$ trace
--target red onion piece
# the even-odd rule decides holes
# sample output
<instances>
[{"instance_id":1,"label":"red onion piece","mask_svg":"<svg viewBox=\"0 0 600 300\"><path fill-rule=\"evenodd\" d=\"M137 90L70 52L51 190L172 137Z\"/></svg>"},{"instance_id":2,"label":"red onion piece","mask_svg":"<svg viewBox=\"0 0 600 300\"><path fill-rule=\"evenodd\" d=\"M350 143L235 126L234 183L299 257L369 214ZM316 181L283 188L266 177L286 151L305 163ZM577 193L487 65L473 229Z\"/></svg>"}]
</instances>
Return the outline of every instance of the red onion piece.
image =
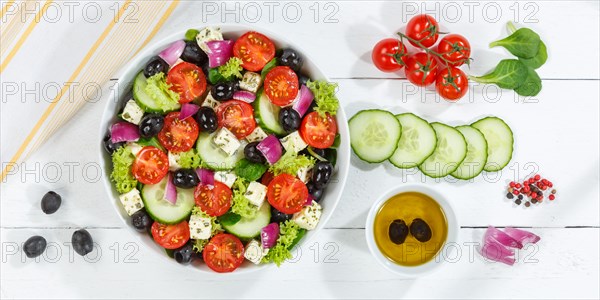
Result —
<instances>
[{"instance_id":1,"label":"red onion piece","mask_svg":"<svg viewBox=\"0 0 600 300\"><path fill-rule=\"evenodd\" d=\"M486 240L493 239L505 246L515 248L522 249L523 245L518 241L502 231L490 225L486 231L484 239Z\"/></svg>"},{"instance_id":2,"label":"red onion piece","mask_svg":"<svg viewBox=\"0 0 600 300\"><path fill-rule=\"evenodd\" d=\"M256 99L256 95L254 93L247 91L240 90L233 93L233 99L243 101L247 103L252 103Z\"/></svg>"},{"instance_id":3,"label":"red onion piece","mask_svg":"<svg viewBox=\"0 0 600 300\"><path fill-rule=\"evenodd\" d=\"M504 232L522 244L532 243L536 243L540 240L539 236L528 231L518 229L510 227L506 227L508 228L505 228Z\"/></svg>"},{"instance_id":4,"label":"red onion piece","mask_svg":"<svg viewBox=\"0 0 600 300\"><path fill-rule=\"evenodd\" d=\"M231 40L220 40L216 41L209 41L205 43L209 49L208 57L209 59L209 67L214 68L223 65L233 56L232 51L234 42Z\"/></svg>"},{"instance_id":5,"label":"red onion piece","mask_svg":"<svg viewBox=\"0 0 600 300\"><path fill-rule=\"evenodd\" d=\"M140 137L138 126L134 124L127 122L117 122L111 126L111 142L113 143L126 142L137 141Z\"/></svg>"},{"instance_id":6,"label":"red onion piece","mask_svg":"<svg viewBox=\"0 0 600 300\"><path fill-rule=\"evenodd\" d=\"M279 230L280 232L279 224L275 222L276 223L271 223L261 229L261 240L262 248L265 249L269 249L276 245L277 241L279 237Z\"/></svg>"},{"instance_id":7,"label":"red onion piece","mask_svg":"<svg viewBox=\"0 0 600 300\"><path fill-rule=\"evenodd\" d=\"M283 151L282 146L278 138L274 135L270 135L260 142L256 147L264 156L269 163L273 164L278 161L281 157Z\"/></svg>"},{"instance_id":8,"label":"red onion piece","mask_svg":"<svg viewBox=\"0 0 600 300\"><path fill-rule=\"evenodd\" d=\"M179 117L180 120L183 120L189 117L194 115L200 108L198 105L191 103L184 103L181 107L181 109Z\"/></svg>"},{"instance_id":9,"label":"red onion piece","mask_svg":"<svg viewBox=\"0 0 600 300\"><path fill-rule=\"evenodd\" d=\"M175 64L182 54L186 45L186 43L182 40L178 40L165 49L161 52L160 51L159 57L160 57L171 66Z\"/></svg>"},{"instance_id":10,"label":"red onion piece","mask_svg":"<svg viewBox=\"0 0 600 300\"><path fill-rule=\"evenodd\" d=\"M164 198L169 202L174 205L176 204L177 200L177 191L175 186L173 182L173 175L169 171L168 176L165 190L165 194Z\"/></svg>"},{"instance_id":11,"label":"red onion piece","mask_svg":"<svg viewBox=\"0 0 600 300\"><path fill-rule=\"evenodd\" d=\"M314 196L313 196L310 194L308 194L308 196L304 205L305 206L311 206L314 199L315 199Z\"/></svg>"},{"instance_id":12,"label":"red onion piece","mask_svg":"<svg viewBox=\"0 0 600 300\"><path fill-rule=\"evenodd\" d=\"M214 186L215 179L214 178L214 172L208 169L198 168L195 170L201 184L206 185Z\"/></svg>"},{"instance_id":13,"label":"red onion piece","mask_svg":"<svg viewBox=\"0 0 600 300\"><path fill-rule=\"evenodd\" d=\"M484 244L481 250L481 255L486 258L490 260L504 263L512 266L515 262L514 254L513 250L507 248L501 244L496 240L492 238L485 240Z\"/></svg>"},{"instance_id":14,"label":"red onion piece","mask_svg":"<svg viewBox=\"0 0 600 300\"><path fill-rule=\"evenodd\" d=\"M311 104L314 98L314 96L312 92L306 85L302 85L298 94L299 95L298 99L294 100L292 107L300 116L300 117L304 116L304 115L310 107Z\"/></svg>"}]
</instances>

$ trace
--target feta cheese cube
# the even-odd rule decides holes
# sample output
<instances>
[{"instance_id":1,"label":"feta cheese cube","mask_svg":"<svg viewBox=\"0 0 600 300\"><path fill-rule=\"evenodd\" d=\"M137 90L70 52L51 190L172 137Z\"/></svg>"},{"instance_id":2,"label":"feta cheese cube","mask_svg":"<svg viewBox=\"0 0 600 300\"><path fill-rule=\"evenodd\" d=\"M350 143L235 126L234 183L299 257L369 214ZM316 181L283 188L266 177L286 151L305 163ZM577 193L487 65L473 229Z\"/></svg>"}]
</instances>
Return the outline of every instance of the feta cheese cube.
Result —
<instances>
[{"instance_id":1,"label":"feta cheese cube","mask_svg":"<svg viewBox=\"0 0 600 300\"><path fill-rule=\"evenodd\" d=\"M246 140L250 143L255 142L259 142L263 140L268 136L261 127L256 127L254 131L246 137Z\"/></svg>"},{"instance_id":2,"label":"feta cheese cube","mask_svg":"<svg viewBox=\"0 0 600 300\"><path fill-rule=\"evenodd\" d=\"M199 32L196 37L196 42L197 40L198 45L202 50L208 54L210 51L207 45L206 46L206 42L211 41L223 40L223 36L220 30L220 28L216 27L206 27L199 31Z\"/></svg>"},{"instance_id":3,"label":"feta cheese cube","mask_svg":"<svg viewBox=\"0 0 600 300\"><path fill-rule=\"evenodd\" d=\"M267 191L267 187L264 185L260 183L256 182L251 182L248 187L244 195L248 200L249 202L258 207L260 207L263 203L265 199Z\"/></svg>"},{"instance_id":4,"label":"feta cheese cube","mask_svg":"<svg viewBox=\"0 0 600 300\"><path fill-rule=\"evenodd\" d=\"M224 127L223 127L218 130L213 139L214 144L220 148L223 152L229 156L234 155L241 145L241 143L231 131Z\"/></svg>"},{"instance_id":5,"label":"feta cheese cube","mask_svg":"<svg viewBox=\"0 0 600 300\"><path fill-rule=\"evenodd\" d=\"M253 93L256 93L262 83L262 78L260 74L253 72L249 72L244 73L242 80L240 82L240 88L244 90L249 91Z\"/></svg>"},{"instance_id":6,"label":"feta cheese cube","mask_svg":"<svg viewBox=\"0 0 600 300\"><path fill-rule=\"evenodd\" d=\"M266 256L269 250L270 249L263 249L262 245L257 241L253 239L246 245L244 255L245 258L255 264L260 264L261 260Z\"/></svg>"},{"instance_id":7,"label":"feta cheese cube","mask_svg":"<svg viewBox=\"0 0 600 300\"><path fill-rule=\"evenodd\" d=\"M196 214L192 214L189 221L190 237L191 239L204 240L211 238L212 224L211 219Z\"/></svg>"},{"instance_id":8,"label":"feta cheese cube","mask_svg":"<svg viewBox=\"0 0 600 300\"><path fill-rule=\"evenodd\" d=\"M297 176L302 182L307 183L310 179L312 175L312 166L306 166L308 167L303 167L298 170L297 175Z\"/></svg>"},{"instance_id":9,"label":"feta cheese cube","mask_svg":"<svg viewBox=\"0 0 600 300\"><path fill-rule=\"evenodd\" d=\"M129 216L130 216L144 207L143 201L142 201L139 190L138 191L136 187L130 191L126 193L120 195L119 198L125 210Z\"/></svg>"},{"instance_id":10,"label":"feta cheese cube","mask_svg":"<svg viewBox=\"0 0 600 300\"><path fill-rule=\"evenodd\" d=\"M121 115L121 118L126 121L132 123L136 125L139 125L144 114L144 110L137 104L135 100L131 99L126 103L126 104L123 111Z\"/></svg>"},{"instance_id":11,"label":"feta cheese cube","mask_svg":"<svg viewBox=\"0 0 600 300\"><path fill-rule=\"evenodd\" d=\"M322 208L317 202L313 201L312 205L306 206L299 212L293 215L292 220L299 225L299 227L303 228L307 230L311 230L315 229L319 221L322 214Z\"/></svg>"},{"instance_id":12,"label":"feta cheese cube","mask_svg":"<svg viewBox=\"0 0 600 300\"><path fill-rule=\"evenodd\" d=\"M215 172L214 176L215 180L220 182L226 185L230 188L232 187L237 178L237 177L234 173L230 172L222 171L217 171L219 172Z\"/></svg>"},{"instance_id":13,"label":"feta cheese cube","mask_svg":"<svg viewBox=\"0 0 600 300\"><path fill-rule=\"evenodd\" d=\"M170 171L174 171L181 168L181 165L179 165L178 161L180 157L179 154L176 154L169 151L168 153L169 169Z\"/></svg>"},{"instance_id":14,"label":"feta cheese cube","mask_svg":"<svg viewBox=\"0 0 600 300\"><path fill-rule=\"evenodd\" d=\"M209 91L203 102L201 106L209 107L215 110L217 109L217 108L220 104L220 102L213 97Z\"/></svg>"},{"instance_id":15,"label":"feta cheese cube","mask_svg":"<svg viewBox=\"0 0 600 300\"><path fill-rule=\"evenodd\" d=\"M286 151L290 151L296 153L300 152L308 146L308 144L303 140L298 131L294 131L280 140L283 146Z\"/></svg>"},{"instance_id":16,"label":"feta cheese cube","mask_svg":"<svg viewBox=\"0 0 600 300\"><path fill-rule=\"evenodd\" d=\"M140 145L134 142L131 142L127 143L127 145L129 148L132 154L135 156L140 152L143 147Z\"/></svg>"}]
</instances>

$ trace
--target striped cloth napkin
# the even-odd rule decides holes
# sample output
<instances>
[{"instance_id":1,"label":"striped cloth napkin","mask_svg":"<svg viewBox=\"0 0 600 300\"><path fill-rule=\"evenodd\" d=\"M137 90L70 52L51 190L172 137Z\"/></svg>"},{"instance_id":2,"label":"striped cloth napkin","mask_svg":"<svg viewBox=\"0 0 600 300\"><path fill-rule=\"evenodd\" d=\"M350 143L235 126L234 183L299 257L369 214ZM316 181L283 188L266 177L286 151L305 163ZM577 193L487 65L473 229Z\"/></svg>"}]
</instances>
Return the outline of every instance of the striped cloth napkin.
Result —
<instances>
[{"instance_id":1,"label":"striped cloth napkin","mask_svg":"<svg viewBox=\"0 0 600 300\"><path fill-rule=\"evenodd\" d=\"M22 119L38 119L28 134L10 142L20 145L16 150L6 150L6 146L2 146L3 168L0 180L4 180L13 168L35 151L64 124L70 120L85 103L82 90L87 82L97 83L102 86L108 82L113 74L149 42L177 7L179 1L126 1L115 2L120 9L115 10L115 17L107 24L98 23L94 26L106 26L76 67L53 101L37 103L34 105L45 105L38 115L23 115ZM28 47L27 39L37 26L51 25L45 15L61 4L57 1L17 1L12 0L0 2L2 6L0 13L1 24L0 29L0 76L11 68L24 68L12 62L18 51ZM137 22L126 22L133 11ZM80 84L72 85L75 81ZM60 59L69 59L67 56Z\"/></svg>"}]
</instances>

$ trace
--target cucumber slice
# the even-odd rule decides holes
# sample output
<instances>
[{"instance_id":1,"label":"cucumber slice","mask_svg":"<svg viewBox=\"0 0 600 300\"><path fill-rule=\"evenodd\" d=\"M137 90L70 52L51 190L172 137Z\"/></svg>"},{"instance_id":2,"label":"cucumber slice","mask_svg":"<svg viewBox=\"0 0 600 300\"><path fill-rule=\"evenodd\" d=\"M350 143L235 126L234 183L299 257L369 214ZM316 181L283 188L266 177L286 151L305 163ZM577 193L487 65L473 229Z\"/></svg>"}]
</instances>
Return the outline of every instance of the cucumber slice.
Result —
<instances>
[{"instance_id":1,"label":"cucumber slice","mask_svg":"<svg viewBox=\"0 0 600 300\"><path fill-rule=\"evenodd\" d=\"M446 176L455 171L466 157L467 151L467 144L461 132L454 128L444 124L435 122L431 124L435 131L437 139L437 144L434 151L418 168L426 175L433 178L438 178Z\"/></svg>"},{"instance_id":2,"label":"cucumber slice","mask_svg":"<svg viewBox=\"0 0 600 300\"><path fill-rule=\"evenodd\" d=\"M389 159L392 164L399 168L406 169L416 167L422 163L428 157L434 152L437 142L436 133L432 126L425 120L411 113L404 113L396 116L400 123L402 128L402 134L397 147L394 153Z\"/></svg>"},{"instance_id":3,"label":"cucumber slice","mask_svg":"<svg viewBox=\"0 0 600 300\"><path fill-rule=\"evenodd\" d=\"M480 174L483 170L487 160L487 142L483 134L479 130L467 125L462 125L455 128L462 133L467 143L467 153L466 157L456 170L451 175L456 178L466 180L474 178Z\"/></svg>"},{"instance_id":4,"label":"cucumber slice","mask_svg":"<svg viewBox=\"0 0 600 300\"><path fill-rule=\"evenodd\" d=\"M188 218L195 204L193 189L183 189L177 188L177 203L174 205L164 199L166 184L169 176L165 176L163 180L157 184L151 185L144 185L141 194L146 210L153 220L163 224L176 224Z\"/></svg>"},{"instance_id":5,"label":"cucumber slice","mask_svg":"<svg viewBox=\"0 0 600 300\"><path fill-rule=\"evenodd\" d=\"M155 99L151 96L146 93L145 89L147 85L147 80L142 71L134 78L133 89L133 97L139 106L146 112L154 112L163 113L177 110L181 107L179 103L174 101L165 95L161 94L156 95L157 99Z\"/></svg>"},{"instance_id":6,"label":"cucumber slice","mask_svg":"<svg viewBox=\"0 0 600 300\"><path fill-rule=\"evenodd\" d=\"M213 143L213 138L216 133L200 133L198 138L196 147L198 153L201 158L202 162L209 168L215 170L229 170L234 168L238 161L245 157L243 151L244 143L238 150L235 154L231 156L227 156L222 150Z\"/></svg>"},{"instance_id":7,"label":"cucumber slice","mask_svg":"<svg viewBox=\"0 0 600 300\"><path fill-rule=\"evenodd\" d=\"M278 135L284 135L285 131L279 122L279 113L281 108L279 106L272 104L268 98L265 94L262 89L258 91L256 99L253 104L254 109L255 113L255 117L258 125L264 130L269 133L272 133Z\"/></svg>"},{"instance_id":8,"label":"cucumber slice","mask_svg":"<svg viewBox=\"0 0 600 300\"><path fill-rule=\"evenodd\" d=\"M358 157L365 161L372 163L382 162L389 158L393 154L396 149L402 133L402 128L400 123L396 117L391 113L383 110L374 109L360 111L349 120L350 139L352 148Z\"/></svg>"},{"instance_id":9,"label":"cucumber slice","mask_svg":"<svg viewBox=\"0 0 600 300\"><path fill-rule=\"evenodd\" d=\"M223 228L228 232L235 235L241 239L248 240L260 235L261 229L270 223L271 214L271 210L270 205L266 202L264 202L258 211L255 217L251 219L242 218L234 224L228 225L222 224Z\"/></svg>"},{"instance_id":10,"label":"cucumber slice","mask_svg":"<svg viewBox=\"0 0 600 300\"><path fill-rule=\"evenodd\" d=\"M495 117L486 117L470 125L479 130L484 136L487 142L488 149L487 150L487 161L484 170L490 172L502 170L510 161L512 157L513 147L514 142L512 130L510 128L502 119Z\"/></svg>"}]
</instances>

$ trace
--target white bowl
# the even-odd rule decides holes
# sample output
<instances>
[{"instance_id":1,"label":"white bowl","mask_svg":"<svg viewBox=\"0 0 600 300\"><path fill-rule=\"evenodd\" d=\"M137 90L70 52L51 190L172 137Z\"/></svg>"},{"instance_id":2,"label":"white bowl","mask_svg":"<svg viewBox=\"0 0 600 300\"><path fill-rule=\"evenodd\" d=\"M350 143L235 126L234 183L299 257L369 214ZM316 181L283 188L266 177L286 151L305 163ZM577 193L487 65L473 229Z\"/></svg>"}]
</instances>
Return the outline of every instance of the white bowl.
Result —
<instances>
[{"instance_id":1,"label":"white bowl","mask_svg":"<svg viewBox=\"0 0 600 300\"><path fill-rule=\"evenodd\" d=\"M409 277L415 277L421 275L427 274L443 265L446 260L445 257L453 257L454 253L457 234L459 229L454 210L445 196L431 188L427 186L419 184L408 184L392 188L382 195L372 206L368 214L365 229L366 238L368 247L371 253L379 263L387 269L397 274ZM374 234L374 222L376 214L384 203L392 197L403 192L418 192L427 195L433 199L441 206L446 218L448 227L448 231L446 240L434 258L423 264L416 266L404 266L394 263L382 254L375 241ZM445 247L448 245L453 245L453 247Z\"/></svg>"},{"instance_id":2,"label":"white bowl","mask_svg":"<svg viewBox=\"0 0 600 300\"><path fill-rule=\"evenodd\" d=\"M183 39L186 31L182 30L174 33L163 39L146 47L119 72L118 86L108 99L101 121L98 140L101 141L109 129L110 125L117 121L116 116L123 96L130 88L134 78L150 58L156 55L174 41ZM321 202L323 209L323 214L320 222L316 229L308 232L298 245L302 247L323 228L333 213L340 199L346 180L350 163L350 155L349 136L347 120L344 112L340 106L337 116L338 130L341 137L341 143L338 149L336 170ZM139 233L130 225L130 218L124 210L119 200L119 196L109 178L112 167L110 156L104 151L102 143L99 142L100 162L104 172L103 180L108 195L108 199L124 223L131 229L131 233L138 237L142 243L154 252L172 263L176 263L173 259L169 258L161 247L155 243L149 235L144 233ZM211 26L220 27L226 38L237 38L246 32L252 30L260 32L268 36L275 44L277 49L285 47L292 47L301 53L305 59L302 72L313 79L327 79L323 72L316 66L307 54L298 46L288 41L279 35L261 28L238 25L216 24ZM232 274L251 272L271 265L255 265L247 261ZM196 264L192 266L181 267L188 270L192 269L217 275L203 264Z\"/></svg>"}]
</instances>

